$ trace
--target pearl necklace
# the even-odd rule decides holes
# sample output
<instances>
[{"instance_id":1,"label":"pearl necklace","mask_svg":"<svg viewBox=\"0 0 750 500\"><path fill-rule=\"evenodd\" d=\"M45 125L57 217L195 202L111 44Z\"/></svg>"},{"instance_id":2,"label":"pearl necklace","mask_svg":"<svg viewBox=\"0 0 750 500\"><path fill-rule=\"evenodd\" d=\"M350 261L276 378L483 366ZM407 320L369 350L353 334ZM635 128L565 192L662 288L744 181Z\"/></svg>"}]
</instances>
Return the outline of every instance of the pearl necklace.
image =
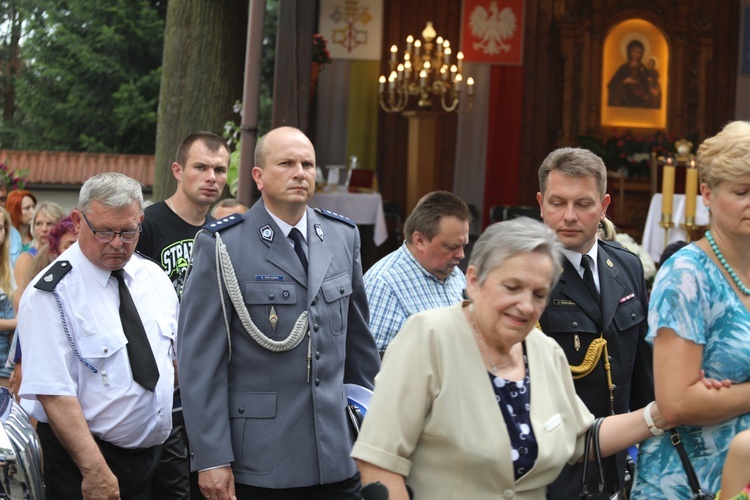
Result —
<instances>
[{"instance_id":1,"label":"pearl necklace","mask_svg":"<svg viewBox=\"0 0 750 500\"><path fill-rule=\"evenodd\" d=\"M483 351L489 361L490 365L490 370L494 375L501 369L508 367L513 361L512 353L509 353L510 359L507 363L501 365L497 365L491 357L489 351L489 349L485 341L483 336L479 333L476 327L474 322L473 311L473 304L469 306L469 321L473 331L475 335L479 341Z\"/></svg>"},{"instance_id":2,"label":"pearl necklace","mask_svg":"<svg viewBox=\"0 0 750 500\"><path fill-rule=\"evenodd\" d=\"M745 295L750 295L750 289L743 284L743 283L724 257L722 253L719 249L714 239L710 231L706 231L705 236L714 253L719 261L730 276L739 290Z\"/></svg>"}]
</instances>

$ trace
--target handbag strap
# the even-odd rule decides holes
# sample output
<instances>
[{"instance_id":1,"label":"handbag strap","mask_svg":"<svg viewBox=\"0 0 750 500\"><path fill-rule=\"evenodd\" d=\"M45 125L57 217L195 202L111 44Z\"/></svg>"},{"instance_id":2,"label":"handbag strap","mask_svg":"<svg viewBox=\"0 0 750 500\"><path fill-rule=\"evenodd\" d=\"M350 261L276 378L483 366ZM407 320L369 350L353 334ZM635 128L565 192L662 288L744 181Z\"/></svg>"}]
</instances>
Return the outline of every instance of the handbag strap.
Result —
<instances>
[{"instance_id":1,"label":"handbag strap","mask_svg":"<svg viewBox=\"0 0 750 500\"><path fill-rule=\"evenodd\" d=\"M588 466L591 447L594 446L594 456L597 464L599 476L599 493L603 492L604 484L604 475L598 436L602 418L596 418L587 432L584 449L581 485L581 497L589 496L587 481Z\"/></svg>"},{"instance_id":2,"label":"handbag strap","mask_svg":"<svg viewBox=\"0 0 750 500\"><path fill-rule=\"evenodd\" d=\"M681 441L679 434L674 428L669 431L671 437L670 441L677 451L687 476L689 485L694 495L698 497L705 494L701 489L699 481Z\"/></svg>"}]
</instances>

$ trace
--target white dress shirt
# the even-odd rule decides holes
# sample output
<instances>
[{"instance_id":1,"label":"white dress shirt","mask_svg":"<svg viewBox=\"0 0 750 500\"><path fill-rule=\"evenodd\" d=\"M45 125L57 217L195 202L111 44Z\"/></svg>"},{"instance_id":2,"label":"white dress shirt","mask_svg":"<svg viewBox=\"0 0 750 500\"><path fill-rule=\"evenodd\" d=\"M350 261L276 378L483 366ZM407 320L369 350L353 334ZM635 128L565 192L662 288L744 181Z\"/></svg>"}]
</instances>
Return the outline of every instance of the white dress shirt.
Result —
<instances>
[{"instance_id":1,"label":"white dress shirt","mask_svg":"<svg viewBox=\"0 0 750 500\"><path fill-rule=\"evenodd\" d=\"M593 266L592 273L597 290L601 293L601 289L600 284L598 268L598 242L595 243L586 255L589 255L592 259ZM562 250L564 255L571 263L578 272L580 277L583 278L584 270L583 266L581 265L582 255L581 253L565 249Z\"/></svg>"},{"instance_id":2,"label":"white dress shirt","mask_svg":"<svg viewBox=\"0 0 750 500\"><path fill-rule=\"evenodd\" d=\"M76 242L56 260L67 260L73 268L57 284L54 290L59 297L67 328L66 333L54 294L34 288L34 284L49 273L46 269L33 279L23 295L20 306L18 328L23 350L23 381L19 392L22 398L36 399L36 395L73 396L79 400L86 420L93 435L122 448L148 447L163 443L171 430L171 414L174 373L173 363L178 309L178 300L170 280L156 264L135 254L124 267L125 280L145 328L160 374L153 394L133 381L126 345L127 341L119 317L119 296L117 282L110 272L95 266L86 258ZM40 404L28 405L33 417L43 422L49 422Z\"/></svg>"}]
</instances>

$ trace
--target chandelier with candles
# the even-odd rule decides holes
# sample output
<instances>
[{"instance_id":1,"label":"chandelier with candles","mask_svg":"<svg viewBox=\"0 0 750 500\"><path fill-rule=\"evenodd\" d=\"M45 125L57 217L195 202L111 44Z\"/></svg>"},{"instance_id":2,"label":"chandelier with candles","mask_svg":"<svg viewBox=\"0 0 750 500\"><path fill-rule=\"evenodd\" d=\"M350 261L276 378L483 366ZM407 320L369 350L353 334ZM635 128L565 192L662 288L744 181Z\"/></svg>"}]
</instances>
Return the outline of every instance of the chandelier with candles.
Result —
<instances>
[{"instance_id":1,"label":"chandelier with candles","mask_svg":"<svg viewBox=\"0 0 750 500\"><path fill-rule=\"evenodd\" d=\"M466 81L466 95L464 96L462 87L463 77L462 71L463 55L460 51L456 54L456 61L451 60L452 52L449 40L437 35L432 22L428 22L422 33L424 42L409 35L407 39L402 62L398 62L398 48L395 44L390 47L389 76L381 75L379 79L379 102L382 109L390 113L403 111L409 103L411 96L418 96L418 107L423 108L432 108L433 98L439 101L443 110L450 112L456 110L469 111L473 105L474 81L470 76Z\"/></svg>"}]
</instances>

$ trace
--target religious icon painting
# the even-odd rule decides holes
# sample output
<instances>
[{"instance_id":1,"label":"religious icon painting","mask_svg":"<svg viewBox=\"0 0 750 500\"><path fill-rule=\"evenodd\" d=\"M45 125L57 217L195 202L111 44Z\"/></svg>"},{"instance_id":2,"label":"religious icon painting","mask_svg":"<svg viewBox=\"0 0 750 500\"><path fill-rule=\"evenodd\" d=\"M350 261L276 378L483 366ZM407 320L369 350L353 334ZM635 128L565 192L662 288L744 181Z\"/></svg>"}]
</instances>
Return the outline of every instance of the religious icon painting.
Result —
<instances>
[{"instance_id":1,"label":"religious icon painting","mask_svg":"<svg viewBox=\"0 0 750 500\"><path fill-rule=\"evenodd\" d=\"M505 65L523 65L523 42L525 14L525 0L464 0L462 14L462 34L460 47L464 55L464 61Z\"/></svg>"},{"instance_id":2,"label":"religious icon painting","mask_svg":"<svg viewBox=\"0 0 750 500\"><path fill-rule=\"evenodd\" d=\"M601 126L666 129L667 94L669 71L669 49L665 36L655 25L643 19L633 18L621 22L612 27L606 37L602 51Z\"/></svg>"}]
</instances>

